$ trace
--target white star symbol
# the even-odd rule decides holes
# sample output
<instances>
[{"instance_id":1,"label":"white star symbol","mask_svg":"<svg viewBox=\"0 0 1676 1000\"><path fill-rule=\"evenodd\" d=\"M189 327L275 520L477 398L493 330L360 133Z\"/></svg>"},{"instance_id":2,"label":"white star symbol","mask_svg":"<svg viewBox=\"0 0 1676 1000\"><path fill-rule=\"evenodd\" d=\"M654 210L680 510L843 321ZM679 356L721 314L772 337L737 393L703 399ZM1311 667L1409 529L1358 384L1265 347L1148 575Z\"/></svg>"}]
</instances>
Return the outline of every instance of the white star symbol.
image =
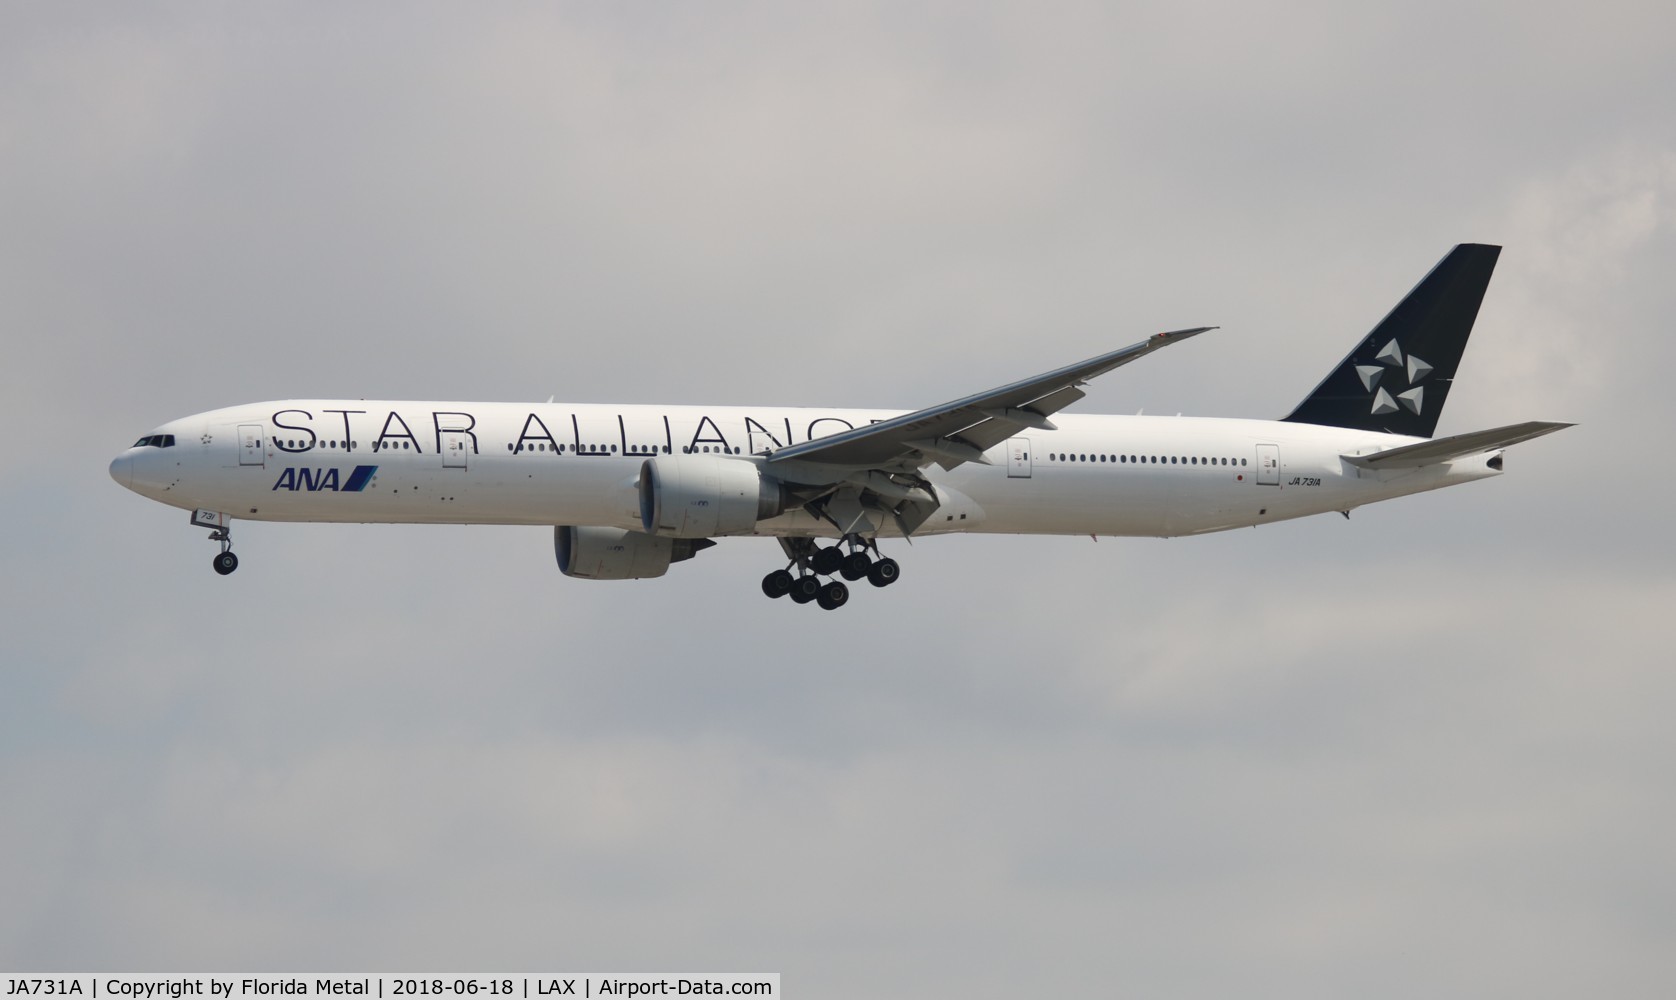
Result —
<instances>
[{"instance_id":1,"label":"white star symbol","mask_svg":"<svg viewBox=\"0 0 1676 1000\"><path fill-rule=\"evenodd\" d=\"M1396 412L1400 405L1416 415L1420 415L1423 404L1424 388L1417 384L1433 370L1431 365L1411 354L1406 357L1396 339L1392 340L1374 356L1379 365L1358 365L1355 369L1365 388L1374 393L1371 414L1378 415ZM1388 367L1406 371L1409 388L1394 395L1379 384Z\"/></svg>"}]
</instances>

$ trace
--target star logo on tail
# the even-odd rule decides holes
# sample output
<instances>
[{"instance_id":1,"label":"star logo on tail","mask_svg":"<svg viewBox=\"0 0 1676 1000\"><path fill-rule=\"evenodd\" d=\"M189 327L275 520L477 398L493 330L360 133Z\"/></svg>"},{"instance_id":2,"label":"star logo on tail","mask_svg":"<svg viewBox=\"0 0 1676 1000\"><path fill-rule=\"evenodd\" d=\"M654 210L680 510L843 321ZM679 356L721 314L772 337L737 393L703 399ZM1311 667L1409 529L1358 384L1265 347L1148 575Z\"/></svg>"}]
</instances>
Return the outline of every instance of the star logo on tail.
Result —
<instances>
[{"instance_id":1,"label":"star logo on tail","mask_svg":"<svg viewBox=\"0 0 1676 1000\"><path fill-rule=\"evenodd\" d=\"M1378 364L1356 365L1355 370L1367 391L1373 393L1371 411L1374 416L1397 412L1400 406L1418 416L1422 412L1425 386L1419 385L1433 369L1430 364L1411 354L1405 355L1396 339L1392 339L1375 356L1374 360ZM1406 373L1406 389L1393 393L1399 373ZM1388 372L1392 375L1382 386L1381 381Z\"/></svg>"}]
</instances>

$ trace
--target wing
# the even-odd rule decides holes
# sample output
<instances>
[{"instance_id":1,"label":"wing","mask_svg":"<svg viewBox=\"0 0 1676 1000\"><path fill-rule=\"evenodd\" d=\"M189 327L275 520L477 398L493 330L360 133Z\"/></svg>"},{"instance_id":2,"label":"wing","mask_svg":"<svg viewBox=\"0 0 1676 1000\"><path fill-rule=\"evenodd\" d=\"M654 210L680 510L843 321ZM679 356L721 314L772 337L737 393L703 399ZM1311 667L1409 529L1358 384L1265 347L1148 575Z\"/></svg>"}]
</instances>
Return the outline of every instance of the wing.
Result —
<instances>
[{"instance_id":1,"label":"wing","mask_svg":"<svg viewBox=\"0 0 1676 1000\"><path fill-rule=\"evenodd\" d=\"M1162 348L1217 327L1200 327L1156 334L1142 342L1024 380L874 424L780 449L767 458L770 469L778 464L807 463L892 472L913 472L935 462L947 470L968 461L989 463L982 453L1026 428L1054 430L1048 417L1086 395L1079 387L1087 381Z\"/></svg>"}]
</instances>

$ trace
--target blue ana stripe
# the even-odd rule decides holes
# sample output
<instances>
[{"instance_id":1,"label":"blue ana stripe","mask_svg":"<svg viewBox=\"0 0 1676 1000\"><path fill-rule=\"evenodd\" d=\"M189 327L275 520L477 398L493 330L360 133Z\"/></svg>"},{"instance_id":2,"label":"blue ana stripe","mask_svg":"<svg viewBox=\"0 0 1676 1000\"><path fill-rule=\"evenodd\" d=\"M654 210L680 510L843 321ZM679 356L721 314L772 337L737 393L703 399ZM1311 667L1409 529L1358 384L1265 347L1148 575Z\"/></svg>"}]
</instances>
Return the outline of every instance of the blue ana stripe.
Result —
<instances>
[{"instance_id":1,"label":"blue ana stripe","mask_svg":"<svg viewBox=\"0 0 1676 1000\"><path fill-rule=\"evenodd\" d=\"M370 465L360 465L355 468L342 488L343 492L362 492L378 467Z\"/></svg>"}]
</instances>

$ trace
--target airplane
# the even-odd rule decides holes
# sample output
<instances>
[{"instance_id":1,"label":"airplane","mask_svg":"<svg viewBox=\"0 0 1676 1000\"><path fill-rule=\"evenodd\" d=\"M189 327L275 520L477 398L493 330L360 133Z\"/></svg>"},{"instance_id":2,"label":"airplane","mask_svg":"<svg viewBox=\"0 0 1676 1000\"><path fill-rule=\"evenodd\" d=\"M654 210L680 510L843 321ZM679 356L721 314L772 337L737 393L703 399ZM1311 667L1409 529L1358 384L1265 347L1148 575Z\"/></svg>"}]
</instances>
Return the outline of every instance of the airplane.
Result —
<instances>
[{"instance_id":1,"label":"airplane","mask_svg":"<svg viewBox=\"0 0 1676 1000\"><path fill-rule=\"evenodd\" d=\"M778 538L786 561L761 580L764 594L832 610L849 601L848 581L887 587L901 575L898 561L880 553L880 540L962 532L1169 537L1202 534L1333 512L1502 474L1504 448L1573 425L1534 421L1433 438L1501 247L1466 243L1452 249L1291 413L1279 420L1064 414L1090 380L1216 327L1184 328L1020 381L912 412L772 406L680 406L428 401L288 400L237 405L174 420L153 429L109 464L114 480L145 497L185 510L220 546L212 565L223 576L236 570L231 521L552 525L557 565L565 576L595 580L656 578L727 536Z\"/></svg>"}]
</instances>

